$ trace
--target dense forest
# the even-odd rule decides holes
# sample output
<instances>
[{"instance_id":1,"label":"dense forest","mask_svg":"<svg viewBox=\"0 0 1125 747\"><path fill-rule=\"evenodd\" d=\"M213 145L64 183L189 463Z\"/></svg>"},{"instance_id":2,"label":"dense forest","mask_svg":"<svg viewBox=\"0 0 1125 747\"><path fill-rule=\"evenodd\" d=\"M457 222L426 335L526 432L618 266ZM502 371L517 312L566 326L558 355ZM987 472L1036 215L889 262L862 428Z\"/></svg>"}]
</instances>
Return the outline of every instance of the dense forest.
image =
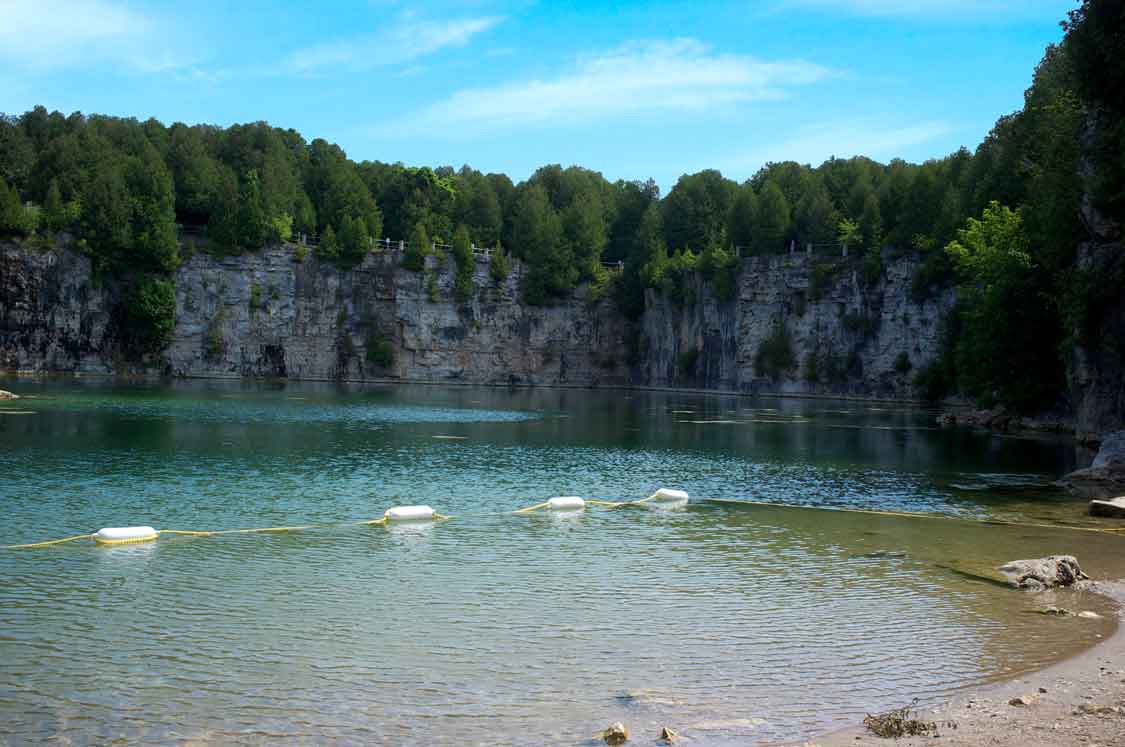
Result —
<instances>
[{"instance_id":1,"label":"dense forest","mask_svg":"<svg viewBox=\"0 0 1125 747\"><path fill-rule=\"evenodd\" d=\"M52 244L63 231L92 257L99 272L121 278L131 287L128 307L141 351L158 351L170 333L175 297L170 275L181 260L179 234L203 235L208 252L238 253L309 236L319 257L346 265L361 261L383 237L408 242L403 266L420 271L433 242L450 242L459 269L458 296L471 293L470 244L503 248L493 253L493 278L505 276L505 252L523 261L522 293L529 304L549 304L585 282L614 297L626 317L640 318L647 287L692 304L689 276L701 274L720 303L732 299L740 256L780 253L792 245L853 256L866 283L878 283L884 258L914 253L921 260L912 291L919 300L948 284L958 285L958 307L944 324L945 351L940 361L917 374L917 388L932 399L954 393L1024 411L1056 406L1064 390L1064 354L1067 345L1098 345L1098 306L1119 295L1125 273L1120 267L1083 272L1075 268L1077 245L1090 237L1081 210L1084 198L1118 222L1125 212L1125 77L1122 4L1117 0L1087 0L1065 20L1063 43L1047 48L1019 112L1001 118L980 146L921 164L834 158L816 167L790 162L768 164L741 185L712 169L682 176L665 197L653 182L607 181L600 173L579 167L544 166L519 185L503 174L350 160L339 146L260 122L224 128L35 110L0 118L0 235ZM604 264L621 261L624 270L609 274Z\"/></svg>"}]
</instances>

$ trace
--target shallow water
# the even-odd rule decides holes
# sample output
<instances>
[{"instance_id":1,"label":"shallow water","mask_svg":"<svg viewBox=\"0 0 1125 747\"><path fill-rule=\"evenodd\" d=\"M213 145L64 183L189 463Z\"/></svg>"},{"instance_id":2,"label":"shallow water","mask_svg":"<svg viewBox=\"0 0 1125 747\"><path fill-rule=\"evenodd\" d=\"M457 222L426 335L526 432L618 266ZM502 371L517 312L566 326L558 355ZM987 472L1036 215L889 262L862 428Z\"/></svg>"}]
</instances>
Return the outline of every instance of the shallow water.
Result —
<instances>
[{"instance_id":1,"label":"shallow water","mask_svg":"<svg viewBox=\"0 0 1125 747\"><path fill-rule=\"evenodd\" d=\"M120 739L150 743L582 744L613 720L624 720L644 744L665 724L708 746L804 738L864 714L1027 670L1084 648L1112 631L1112 621L1048 618L1028 611L1045 603L1108 612L1099 597L1060 591L1045 601L959 575L1018 557L1074 552L1093 575L1125 576L1125 538L1061 529L747 505L747 501L924 512L946 517L1086 524L1082 508L1048 483L1087 457L1064 440L1007 438L935 429L924 410L852 403L610 392L354 387L190 382L167 386L9 381L0 386L35 396L0 405L1 543L27 542L131 523L178 529L221 529L370 519L397 503L428 503L455 520L426 528L335 526L285 534L162 539L146 545L99 549L84 541L40 550L0 551L0 742L38 742L57 735L80 744ZM661 485L685 488L697 502L682 511L592 509L577 516L512 516L510 511L562 493L614 500L642 497Z\"/></svg>"}]
</instances>

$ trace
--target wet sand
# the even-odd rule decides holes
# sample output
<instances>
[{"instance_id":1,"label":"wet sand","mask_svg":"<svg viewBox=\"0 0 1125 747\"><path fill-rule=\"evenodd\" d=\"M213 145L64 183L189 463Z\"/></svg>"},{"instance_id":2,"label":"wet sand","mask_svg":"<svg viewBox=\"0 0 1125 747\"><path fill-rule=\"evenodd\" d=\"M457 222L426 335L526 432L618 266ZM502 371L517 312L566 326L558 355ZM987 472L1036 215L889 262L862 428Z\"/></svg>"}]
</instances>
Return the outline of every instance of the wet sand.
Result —
<instances>
[{"instance_id":1,"label":"wet sand","mask_svg":"<svg viewBox=\"0 0 1125 747\"><path fill-rule=\"evenodd\" d=\"M948 746L1062 747L1073 745L1088 747L1125 745L1125 610L1124 606L1118 610L1119 626L1111 637L1079 655L1010 681L971 690L938 706L921 709L912 717L937 724L936 736L923 736L894 739L877 737L861 725L832 733L803 744L821 747L861 747L892 744L897 747ZM1096 582L1089 589L1103 594L1125 606L1125 580Z\"/></svg>"}]
</instances>

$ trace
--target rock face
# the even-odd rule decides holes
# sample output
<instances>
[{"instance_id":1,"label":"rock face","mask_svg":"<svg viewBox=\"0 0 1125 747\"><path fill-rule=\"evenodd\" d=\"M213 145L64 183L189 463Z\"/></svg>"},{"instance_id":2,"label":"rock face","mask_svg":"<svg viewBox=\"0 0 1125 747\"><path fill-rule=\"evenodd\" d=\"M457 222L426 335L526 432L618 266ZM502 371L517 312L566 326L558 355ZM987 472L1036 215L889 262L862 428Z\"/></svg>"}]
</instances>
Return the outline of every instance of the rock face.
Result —
<instances>
[{"instance_id":1,"label":"rock face","mask_svg":"<svg viewBox=\"0 0 1125 747\"><path fill-rule=\"evenodd\" d=\"M723 304L698 280L690 292L698 302L677 305L676 301L649 290L641 329L642 381L654 386L683 386L744 392L832 393L872 397L905 398L916 396L910 383L918 370L935 359L939 353L941 323L955 301L951 291L920 302L912 298L911 283L918 265L914 258L885 258L878 280L865 280L858 260L795 253L787 255L754 257L743 260L734 299ZM780 373L758 356L764 344L785 337L791 357Z\"/></svg>"},{"instance_id":2,"label":"rock face","mask_svg":"<svg viewBox=\"0 0 1125 747\"><path fill-rule=\"evenodd\" d=\"M1090 237L1078 245L1076 268L1090 280L1090 304L1086 328L1071 331L1078 343L1070 350L1067 368L1067 378L1076 417L1076 433L1080 440L1097 441L1102 434L1125 427L1125 334L1125 254L1121 226L1117 221L1097 208L1088 192L1084 197L1081 208L1083 223ZM1083 137L1083 149L1088 154L1096 152L1094 143L1098 126L1098 114L1091 111ZM1094 166L1088 157L1081 164L1082 176L1088 180L1094 176Z\"/></svg>"},{"instance_id":3,"label":"rock face","mask_svg":"<svg viewBox=\"0 0 1125 747\"><path fill-rule=\"evenodd\" d=\"M172 343L159 355L140 363L125 356L117 339L125 317L120 289L110 280L95 282L88 258L62 248L41 252L0 244L0 369L97 373L138 373L217 377L263 376L309 379L588 386L625 385L687 387L744 392L831 393L894 398L912 397L912 374L937 356L940 320L953 304L952 292L919 303L911 298L910 283L918 264L911 258L886 259L879 279L863 280L858 260L799 254L743 259L734 299L720 303L701 280L694 281L695 302L681 302L650 292L646 314L637 324L623 318L609 299L592 299L587 288L551 307L531 307L520 302L520 262L505 283L492 283L485 261L475 265L473 298L455 304L452 261L440 267L430 257L426 273L405 272L395 251L373 255L346 271L310 256L298 263L291 245L223 259L200 253L188 256L175 275L177 310ZM783 328L790 364L780 370L760 371L758 351Z\"/></svg>"},{"instance_id":4,"label":"rock face","mask_svg":"<svg viewBox=\"0 0 1125 747\"><path fill-rule=\"evenodd\" d=\"M1026 589L1038 590L1060 586L1068 586L1088 577L1081 569L1075 557L1067 555L1061 555L1035 559L1011 561L997 569L1014 587Z\"/></svg>"},{"instance_id":5,"label":"rock face","mask_svg":"<svg viewBox=\"0 0 1125 747\"><path fill-rule=\"evenodd\" d=\"M1079 495L1097 499L1118 496L1125 493L1125 431L1116 431L1105 437L1090 467L1072 472L1061 479L1058 484ZM1095 510L1091 505L1091 514Z\"/></svg>"}]
</instances>

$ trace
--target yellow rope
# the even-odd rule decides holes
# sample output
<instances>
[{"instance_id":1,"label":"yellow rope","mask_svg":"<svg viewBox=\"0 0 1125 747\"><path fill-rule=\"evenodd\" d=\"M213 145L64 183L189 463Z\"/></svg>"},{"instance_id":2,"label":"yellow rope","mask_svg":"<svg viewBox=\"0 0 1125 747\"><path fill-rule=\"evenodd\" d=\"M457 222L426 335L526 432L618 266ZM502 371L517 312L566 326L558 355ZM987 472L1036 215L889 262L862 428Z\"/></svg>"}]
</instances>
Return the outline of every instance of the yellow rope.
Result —
<instances>
[{"instance_id":1,"label":"yellow rope","mask_svg":"<svg viewBox=\"0 0 1125 747\"><path fill-rule=\"evenodd\" d=\"M770 502L740 500L728 502L734 505L750 505L764 507L829 511L909 518L918 518L1015 527L1058 529L1105 533L1125 532L1125 528L1082 527L1062 524L1031 523L1008 521L997 519L982 519L913 512L905 512L826 506L816 506ZM716 501L723 504L727 501Z\"/></svg>"},{"instance_id":2,"label":"yellow rope","mask_svg":"<svg viewBox=\"0 0 1125 747\"><path fill-rule=\"evenodd\" d=\"M158 534L167 534L193 536L211 536L215 532L207 531L177 530L164 529L162 530L158 530Z\"/></svg>"},{"instance_id":3,"label":"yellow rope","mask_svg":"<svg viewBox=\"0 0 1125 747\"><path fill-rule=\"evenodd\" d=\"M82 539L92 539L94 534L88 534L76 535L60 539L25 544L7 545L3 549L17 549L43 547L53 545L65 543Z\"/></svg>"},{"instance_id":4,"label":"yellow rope","mask_svg":"<svg viewBox=\"0 0 1125 747\"><path fill-rule=\"evenodd\" d=\"M615 502L591 499L585 501L588 504L602 506L610 508L616 508L621 506L628 505L628 502Z\"/></svg>"},{"instance_id":5,"label":"yellow rope","mask_svg":"<svg viewBox=\"0 0 1125 747\"><path fill-rule=\"evenodd\" d=\"M551 504L548 502L544 502L542 503L520 509L513 512L516 514L520 514L529 513L547 507Z\"/></svg>"}]
</instances>

